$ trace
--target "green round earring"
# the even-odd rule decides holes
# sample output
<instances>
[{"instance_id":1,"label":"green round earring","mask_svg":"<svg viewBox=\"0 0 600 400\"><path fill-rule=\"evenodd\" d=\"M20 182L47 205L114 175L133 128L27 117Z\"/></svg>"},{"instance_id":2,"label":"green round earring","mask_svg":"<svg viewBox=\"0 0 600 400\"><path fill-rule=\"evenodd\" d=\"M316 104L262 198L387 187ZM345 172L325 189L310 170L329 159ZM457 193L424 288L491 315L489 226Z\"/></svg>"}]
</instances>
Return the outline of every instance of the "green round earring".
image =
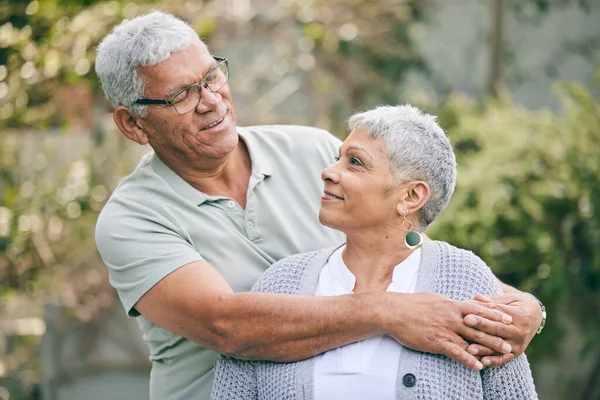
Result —
<instances>
[{"instance_id":1,"label":"green round earring","mask_svg":"<svg viewBox=\"0 0 600 400\"><path fill-rule=\"evenodd\" d=\"M421 234L417 232L413 231L412 231L407 234L405 238L405 245L411 249L416 249L420 247L423 243L423 240Z\"/></svg>"},{"instance_id":2,"label":"green round earring","mask_svg":"<svg viewBox=\"0 0 600 400\"><path fill-rule=\"evenodd\" d=\"M414 225L412 222L406 219L406 214L407 213L403 214L404 220L402 225L404 229L408 232L405 237L405 245L412 250L416 249L422 246L423 242L423 239L421 234L415 231L413 231ZM408 224L408 228L407 225L405 225Z\"/></svg>"}]
</instances>

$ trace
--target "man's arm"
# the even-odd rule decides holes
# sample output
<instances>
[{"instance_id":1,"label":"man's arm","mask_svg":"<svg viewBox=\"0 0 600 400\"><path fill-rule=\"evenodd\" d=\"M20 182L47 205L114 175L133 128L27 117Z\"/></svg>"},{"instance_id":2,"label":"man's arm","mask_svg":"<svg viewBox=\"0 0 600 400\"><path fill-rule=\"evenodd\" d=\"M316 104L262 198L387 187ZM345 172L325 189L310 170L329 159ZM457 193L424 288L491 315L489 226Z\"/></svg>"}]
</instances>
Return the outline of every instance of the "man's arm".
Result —
<instances>
[{"instance_id":1,"label":"man's arm","mask_svg":"<svg viewBox=\"0 0 600 400\"><path fill-rule=\"evenodd\" d=\"M535 335L542 321L542 312L538 301L530 295L503 283L498 280L504 294L493 296L476 296L474 299L487 306L504 312L512 316L513 322L512 326L503 326L496 324L491 324L486 320L477 316L466 316L465 324L483 332L502 338L511 344L512 349L510 353L500 354L479 344L472 344L467 348L468 352L479 357L484 365L493 367L505 364L523 353Z\"/></svg>"},{"instance_id":2,"label":"man's arm","mask_svg":"<svg viewBox=\"0 0 600 400\"><path fill-rule=\"evenodd\" d=\"M465 350L467 346L466 340L476 341L497 351L510 350L506 343L498 338L465 326L462 319L468 314L473 314L501 325L511 322L505 313L471 302L456 302L438 294L426 293L417 294L377 293L316 298L318 297L267 293L235 293L220 274L205 261L197 261L179 268L161 280L140 299L135 306L136 310L157 325L221 353L243 359L261 359L277 361L294 361L310 357L333 348L380 334L391 334L403 344L416 350L444 354L474 369L481 369L481 363Z\"/></svg>"}]
</instances>

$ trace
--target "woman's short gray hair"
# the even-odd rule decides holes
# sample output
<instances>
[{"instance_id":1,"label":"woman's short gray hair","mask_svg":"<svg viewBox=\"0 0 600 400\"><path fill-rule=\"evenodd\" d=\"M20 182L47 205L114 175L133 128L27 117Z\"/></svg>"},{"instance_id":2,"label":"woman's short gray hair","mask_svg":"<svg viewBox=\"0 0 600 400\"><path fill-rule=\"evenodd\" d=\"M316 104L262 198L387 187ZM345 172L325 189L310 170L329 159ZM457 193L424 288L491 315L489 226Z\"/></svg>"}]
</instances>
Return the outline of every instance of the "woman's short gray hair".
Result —
<instances>
[{"instance_id":1,"label":"woman's short gray hair","mask_svg":"<svg viewBox=\"0 0 600 400\"><path fill-rule=\"evenodd\" d=\"M401 106L381 106L365 112L355 114L349 118L349 127L351 131L360 130L366 133L372 138L378 138L382 140L389 160L394 186L409 181L420 180L426 182L430 188L430 196L420 213L419 228L423 230L442 212L449 202L454 190L456 182L456 161L452 146L441 127L436 123L436 117L424 113L417 108L410 105Z\"/></svg>"},{"instance_id":2,"label":"woman's short gray hair","mask_svg":"<svg viewBox=\"0 0 600 400\"><path fill-rule=\"evenodd\" d=\"M110 103L114 107L122 105L132 108L133 112L143 117L146 113L146 106L133 103L138 99L144 97L146 83L137 71L138 67L155 65L169 58L172 53L183 50L195 39L201 42L196 32L185 22L169 14L157 11L148 14L125 20L113 29L111 33L106 36L99 45L95 62L95 70L100 79L105 93Z\"/></svg>"}]
</instances>

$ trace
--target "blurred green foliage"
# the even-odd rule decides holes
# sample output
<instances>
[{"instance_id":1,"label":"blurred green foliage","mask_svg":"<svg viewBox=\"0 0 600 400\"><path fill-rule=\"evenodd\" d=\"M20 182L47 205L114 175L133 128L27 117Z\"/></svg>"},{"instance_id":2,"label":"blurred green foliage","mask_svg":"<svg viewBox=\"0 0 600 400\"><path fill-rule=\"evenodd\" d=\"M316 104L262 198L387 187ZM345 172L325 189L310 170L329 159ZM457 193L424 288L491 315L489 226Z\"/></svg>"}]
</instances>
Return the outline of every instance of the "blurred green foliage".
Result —
<instances>
[{"instance_id":1,"label":"blurred green foliage","mask_svg":"<svg viewBox=\"0 0 600 400\"><path fill-rule=\"evenodd\" d=\"M440 120L455 145L459 172L456 191L449 207L432 227L432 236L474 251L486 261L500 279L519 288L536 294L548 308L548 322L543 334L535 338L527 352L534 365L556 356L566 332L574 326L582 333L581 347L571 350L579 353L582 360L587 356L597 357L598 353L591 350L600 348L600 204L600 102L592 97L588 89L578 84L565 84L555 87L564 106L564 114L557 115L547 111L533 112L511 105L508 99L491 100L482 105L460 96L451 96L440 109ZM595 370L588 383L590 390L598 390L598 376L600 370Z\"/></svg>"},{"instance_id":2,"label":"blurred green foliage","mask_svg":"<svg viewBox=\"0 0 600 400\"><path fill-rule=\"evenodd\" d=\"M0 127L18 127L31 126L42 127L59 126L65 123L57 110L61 107L57 97L62 86L75 85L83 81L95 91L99 89L97 80L91 70L96 45L112 26L124 17L136 15L148 1L129 2L125 1L98 2L89 0L35 0L31 1L12 0L0 3Z\"/></svg>"},{"instance_id":3,"label":"blurred green foliage","mask_svg":"<svg viewBox=\"0 0 600 400\"><path fill-rule=\"evenodd\" d=\"M100 278L88 272L99 266L93 240L94 222L120 171L106 177L107 163L121 159L101 145L105 134L94 126L88 147L78 158L56 167L62 148L41 146L27 159L20 146L31 137L6 128L33 128L40 130L68 125L69 121L61 111L61 92L65 87L82 86L88 88L99 108L105 107L92 67L96 43L120 20L146 11L156 4L184 18L208 41L218 28L239 34L263 25L266 30L279 23L291 32L297 51L285 53L297 58L285 74L307 74L307 92L315 112L309 119L322 127L326 121L333 132L345 132L345 120L353 111L384 103L397 103L403 98L398 91L407 73L414 69L427 73L428 67L415 48L414 37L426 21L427 2L391 0L373 2L350 0L281 0L264 10L230 8L236 2L186 1L181 2L61 0L12 1L0 3L0 310L18 297L42 301L54 295L70 306L78 320L90 320L97 308L110 304L105 291L95 289ZM564 107L560 114L547 111L529 111L514 105L508 96L481 102L454 93L440 104L423 105L437 115L455 145L459 167L458 187L449 208L432 227L429 235L477 252L502 280L536 294L548 306L549 322L543 334L535 338L528 352L534 367L557 355L566 332L574 325L582 332L580 358L597 357L600 346L600 208L600 105L590 89L570 83L556 88ZM12 351L2 358L0 387L9 381L13 395L41 377L35 353L38 340L5 339L0 332L0 345L10 342ZM563 6L567 2L535 0L536 18L550 7ZM600 358L585 391L593 394L595 377L600 376ZM273 39L273 45L291 46L283 37ZM275 8L279 13L275 23L269 15ZM510 1L511 7L520 9L522 2ZM257 77L245 75L246 81L255 82ZM268 71L259 71L267 76L281 76Z\"/></svg>"}]
</instances>

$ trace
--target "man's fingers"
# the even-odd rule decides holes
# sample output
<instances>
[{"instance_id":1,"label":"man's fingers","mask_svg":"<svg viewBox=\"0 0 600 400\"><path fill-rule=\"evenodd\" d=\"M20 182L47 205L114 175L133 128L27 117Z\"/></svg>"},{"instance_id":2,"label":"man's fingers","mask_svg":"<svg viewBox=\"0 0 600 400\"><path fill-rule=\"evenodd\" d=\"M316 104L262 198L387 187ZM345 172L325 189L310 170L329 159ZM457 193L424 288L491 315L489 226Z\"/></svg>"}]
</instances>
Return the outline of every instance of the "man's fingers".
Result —
<instances>
[{"instance_id":1,"label":"man's fingers","mask_svg":"<svg viewBox=\"0 0 600 400\"><path fill-rule=\"evenodd\" d=\"M474 370L479 371L483 368L483 364L474 356L470 354L462 347L455 343L449 342L445 342L442 346L442 354L443 354Z\"/></svg>"},{"instance_id":2,"label":"man's fingers","mask_svg":"<svg viewBox=\"0 0 600 400\"><path fill-rule=\"evenodd\" d=\"M501 354L485 346L475 343L473 343L468 346L466 350L471 354L477 357L482 357L494 355L499 355Z\"/></svg>"},{"instance_id":3,"label":"man's fingers","mask_svg":"<svg viewBox=\"0 0 600 400\"><path fill-rule=\"evenodd\" d=\"M499 337L493 336L482 331L471 328L464 326L458 333L460 336L469 341L477 343L490 349L502 354L506 353L511 352L512 348L510 344Z\"/></svg>"},{"instance_id":4,"label":"man's fingers","mask_svg":"<svg viewBox=\"0 0 600 400\"><path fill-rule=\"evenodd\" d=\"M520 331L515 325L508 325L504 323L490 320L476 315L468 315L463 319L466 326L499 338L508 338L512 339L520 335ZM467 339L486 345L478 340Z\"/></svg>"},{"instance_id":5,"label":"man's fingers","mask_svg":"<svg viewBox=\"0 0 600 400\"><path fill-rule=\"evenodd\" d=\"M462 301L463 311L463 315L468 317L468 314L476 315L492 321L496 321L501 322L508 324L512 323L512 316L502 311L497 309L497 305L493 303L485 303L485 306L481 303L477 303L473 301Z\"/></svg>"},{"instance_id":6,"label":"man's fingers","mask_svg":"<svg viewBox=\"0 0 600 400\"><path fill-rule=\"evenodd\" d=\"M508 353L508 354L499 355L495 356L486 356L481 359L481 362L487 367L495 367L506 364L507 363L513 360L516 356L512 353Z\"/></svg>"}]
</instances>

